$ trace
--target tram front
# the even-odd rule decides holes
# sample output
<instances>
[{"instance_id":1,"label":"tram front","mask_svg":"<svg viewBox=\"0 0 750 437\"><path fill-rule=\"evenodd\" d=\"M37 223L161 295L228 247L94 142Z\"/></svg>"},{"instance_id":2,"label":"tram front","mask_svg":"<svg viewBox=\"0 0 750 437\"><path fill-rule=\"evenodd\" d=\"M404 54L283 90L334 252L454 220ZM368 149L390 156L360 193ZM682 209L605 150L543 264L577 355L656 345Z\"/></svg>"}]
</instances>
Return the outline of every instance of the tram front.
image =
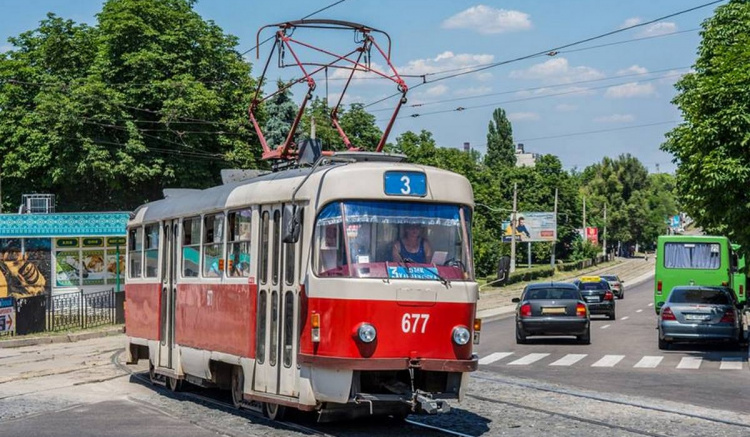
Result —
<instances>
[{"instance_id":1,"label":"tram front","mask_svg":"<svg viewBox=\"0 0 750 437\"><path fill-rule=\"evenodd\" d=\"M321 420L375 414L441 413L450 410L446 400L462 398L469 372L477 369L477 358L472 352L473 343L479 340L479 321L475 317L478 288L473 275L471 244L471 221L473 198L470 183L460 175L428 167L409 166L402 170L384 170L395 167L369 163L346 166L326 177L332 179L356 173L357 178L342 188L328 182L320 184L320 206L312 224L311 256L306 283L299 360L302 380L308 382L317 401L322 403Z\"/></svg>"}]
</instances>

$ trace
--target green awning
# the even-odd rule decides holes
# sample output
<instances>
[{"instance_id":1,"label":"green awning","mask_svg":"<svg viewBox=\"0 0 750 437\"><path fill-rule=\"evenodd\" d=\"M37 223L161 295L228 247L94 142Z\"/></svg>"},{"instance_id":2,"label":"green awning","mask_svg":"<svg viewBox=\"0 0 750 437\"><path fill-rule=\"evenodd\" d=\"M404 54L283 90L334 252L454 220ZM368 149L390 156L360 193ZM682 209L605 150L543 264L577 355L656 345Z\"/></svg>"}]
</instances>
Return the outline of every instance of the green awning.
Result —
<instances>
[{"instance_id":1,"label":"green awning","mask_svg":"<svg viewBox=\"0 0 750 437\"><path fill-rule=\"evenodd\" d=\"M0 238L21 238L50 237L83 236L126 236L126 227L129 217L129 212L95 212L93 213L63 213L41 214L0 214Z\"/></svg>"}]
</instances>

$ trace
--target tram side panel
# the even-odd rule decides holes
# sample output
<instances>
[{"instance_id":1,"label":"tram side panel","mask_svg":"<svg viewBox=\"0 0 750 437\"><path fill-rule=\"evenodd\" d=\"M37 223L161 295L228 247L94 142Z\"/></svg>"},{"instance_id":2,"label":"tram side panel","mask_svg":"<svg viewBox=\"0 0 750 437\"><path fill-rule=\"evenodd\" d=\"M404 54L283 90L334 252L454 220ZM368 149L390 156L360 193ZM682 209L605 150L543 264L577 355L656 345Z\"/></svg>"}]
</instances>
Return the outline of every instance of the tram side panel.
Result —
<instances>
[{"instance_id":1,"label":"tram side panel","mask_svg":"<svg viewBox=\"0 0 750 437\"><path fill-rule=\"evenodd\" d=\"M159 341L160 331L160 309L161 283L128 283L125 288L126 297L125 308L125 326L129 341L133 346L127 348L127 362L134 362L141 358L148 359L148 341L154 342ZM145 347L144 351L139 353L136 344Z\"/></svg>"}]
</instances>

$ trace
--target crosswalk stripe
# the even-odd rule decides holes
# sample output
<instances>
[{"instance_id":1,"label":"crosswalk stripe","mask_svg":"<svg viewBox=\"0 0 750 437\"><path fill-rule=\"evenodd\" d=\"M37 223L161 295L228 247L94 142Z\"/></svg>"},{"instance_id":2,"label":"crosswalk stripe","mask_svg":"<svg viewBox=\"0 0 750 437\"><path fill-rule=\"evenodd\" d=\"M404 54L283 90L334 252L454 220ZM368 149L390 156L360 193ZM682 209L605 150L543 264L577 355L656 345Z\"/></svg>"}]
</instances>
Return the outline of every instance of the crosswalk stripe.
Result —
<instances>
[{"instance_id":1,"label":"crosswalk stripe","mask_svg":"<svg viewBox=\"0 0 750 437\"><path fill-rule=\"evenodd\" d=\"M609 324L601 326L601 329L606 329L610 327L612 325Z\"/></svg>"},{"instance_id":2,"label":"crosswalk stripe","mask_svg":"<svg viewBox=\"0 0 750 437\"><path fill-rule=\"evenodd\" d=\"M625 316L620 319L623 321L629 319L629 316Z\"/></svg>"},{"instance_id":3,"label":"crosswalk stripe","mask_svg":"<svg viewBox=\"0 0 750 437\"><path fill-rule=\"evenodd\" d=\"M649 303L648 306L651 307L653 306L653 303Z\"/></svg>"},{"instance_id":4,"label":"crosswalk stripe","mask_svg":"<svg viewBox=\"0 0 750 437\"><path fill-rule=\"evenodd\" d=\"M508 365L526 365L531 364L544 358L550 355L549 353L531 353L521 358L512 362L508 363Z\"/></svg>"},{"instance_id":5,"label":"crosswalk stripe","mask_svg":"<svg viewBox=\"0 0 750 437\"><path fill-rule=\"evenodd\" d=\"M742 357L726 357L722 359L720 366L720 370L743 370L743 361Z\"/></svg>"},{"instance_id":6,"label":"crosswalk stripe","mask_svg":"<svg viewBox=\"0 0 750 437\"><path fill-rule=\"evenodd\" d=\"M513 352L496 352L484 357L480 359L478 363L481 365L487 365L493 363L513 354Z\"/></svg>"},{"instance_id":7,"label":"crosswalk stripe","mask_svg":"<svg viewBox=\"0 0 750 437\"><path fill-rule=\"evenodd\" d=\"M654 368L658 366L664 357L660 356L644 356L640 361L633 366L635 368Z\"/></svg>"},{"instance_id":8,"label":"crosswalk stripe","mask_svg":"<svg viewBox=\"0 0 750 437\"><path fill-rule=\"evenodd\" d=\"M587 356L587 354L567 354L566 356L550 364L550 366L569 366L576 363L581 360Z\"/></svg>"},{"instance_id":9,"label":"crosswalk stripe","mask_svg":"<svg viewBox=\"0 0 750 437\"><path fill-rule=\"evenodd\" d=\"M606 355L598 361L591 365L591 367L612 367L616 365L620 361L624 358L624 355Z\"/></svg>"},{"instance_id":10,"label":"crosswalk stripe","mask_svg":"<svg viewBox=\"0 0 750 437\"><path fill-rule=\"evenodd\" d=\"M644 310L641 309L636 310L637 313L640 313Z\"/></svg>"},{"instance_id":11,"label":"crosswalk stripe","mask_svg":"<svg viewBox=\"0 0 750 437\"><path fill-rule=\"evenodd\" d=\"M702 361L702 357L683 357L679 363L676 368L679 369L699 369L701 365Z\"/></svg>"}]
</instances>

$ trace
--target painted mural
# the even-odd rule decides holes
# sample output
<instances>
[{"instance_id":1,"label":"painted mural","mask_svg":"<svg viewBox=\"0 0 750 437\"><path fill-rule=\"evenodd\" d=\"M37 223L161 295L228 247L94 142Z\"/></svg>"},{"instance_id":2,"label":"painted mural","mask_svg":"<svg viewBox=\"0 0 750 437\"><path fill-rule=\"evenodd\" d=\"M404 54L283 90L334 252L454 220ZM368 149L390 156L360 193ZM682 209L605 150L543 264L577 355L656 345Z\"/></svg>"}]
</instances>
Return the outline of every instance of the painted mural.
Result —
<instances>
[{"instance_id":1,"label":"painted mural","mask_svg":"<svg viewBox=\"0 0 750 437\"><path fill-rule=\"evenodd\" d=\"M32 296L50 292L51 282L48 276L51 271L51 240L47 238L24 239L23 246L20 238L11 238L9 239L0 239L0 298L10 296L18 298Z\"/></svg>"}]
</instances>

